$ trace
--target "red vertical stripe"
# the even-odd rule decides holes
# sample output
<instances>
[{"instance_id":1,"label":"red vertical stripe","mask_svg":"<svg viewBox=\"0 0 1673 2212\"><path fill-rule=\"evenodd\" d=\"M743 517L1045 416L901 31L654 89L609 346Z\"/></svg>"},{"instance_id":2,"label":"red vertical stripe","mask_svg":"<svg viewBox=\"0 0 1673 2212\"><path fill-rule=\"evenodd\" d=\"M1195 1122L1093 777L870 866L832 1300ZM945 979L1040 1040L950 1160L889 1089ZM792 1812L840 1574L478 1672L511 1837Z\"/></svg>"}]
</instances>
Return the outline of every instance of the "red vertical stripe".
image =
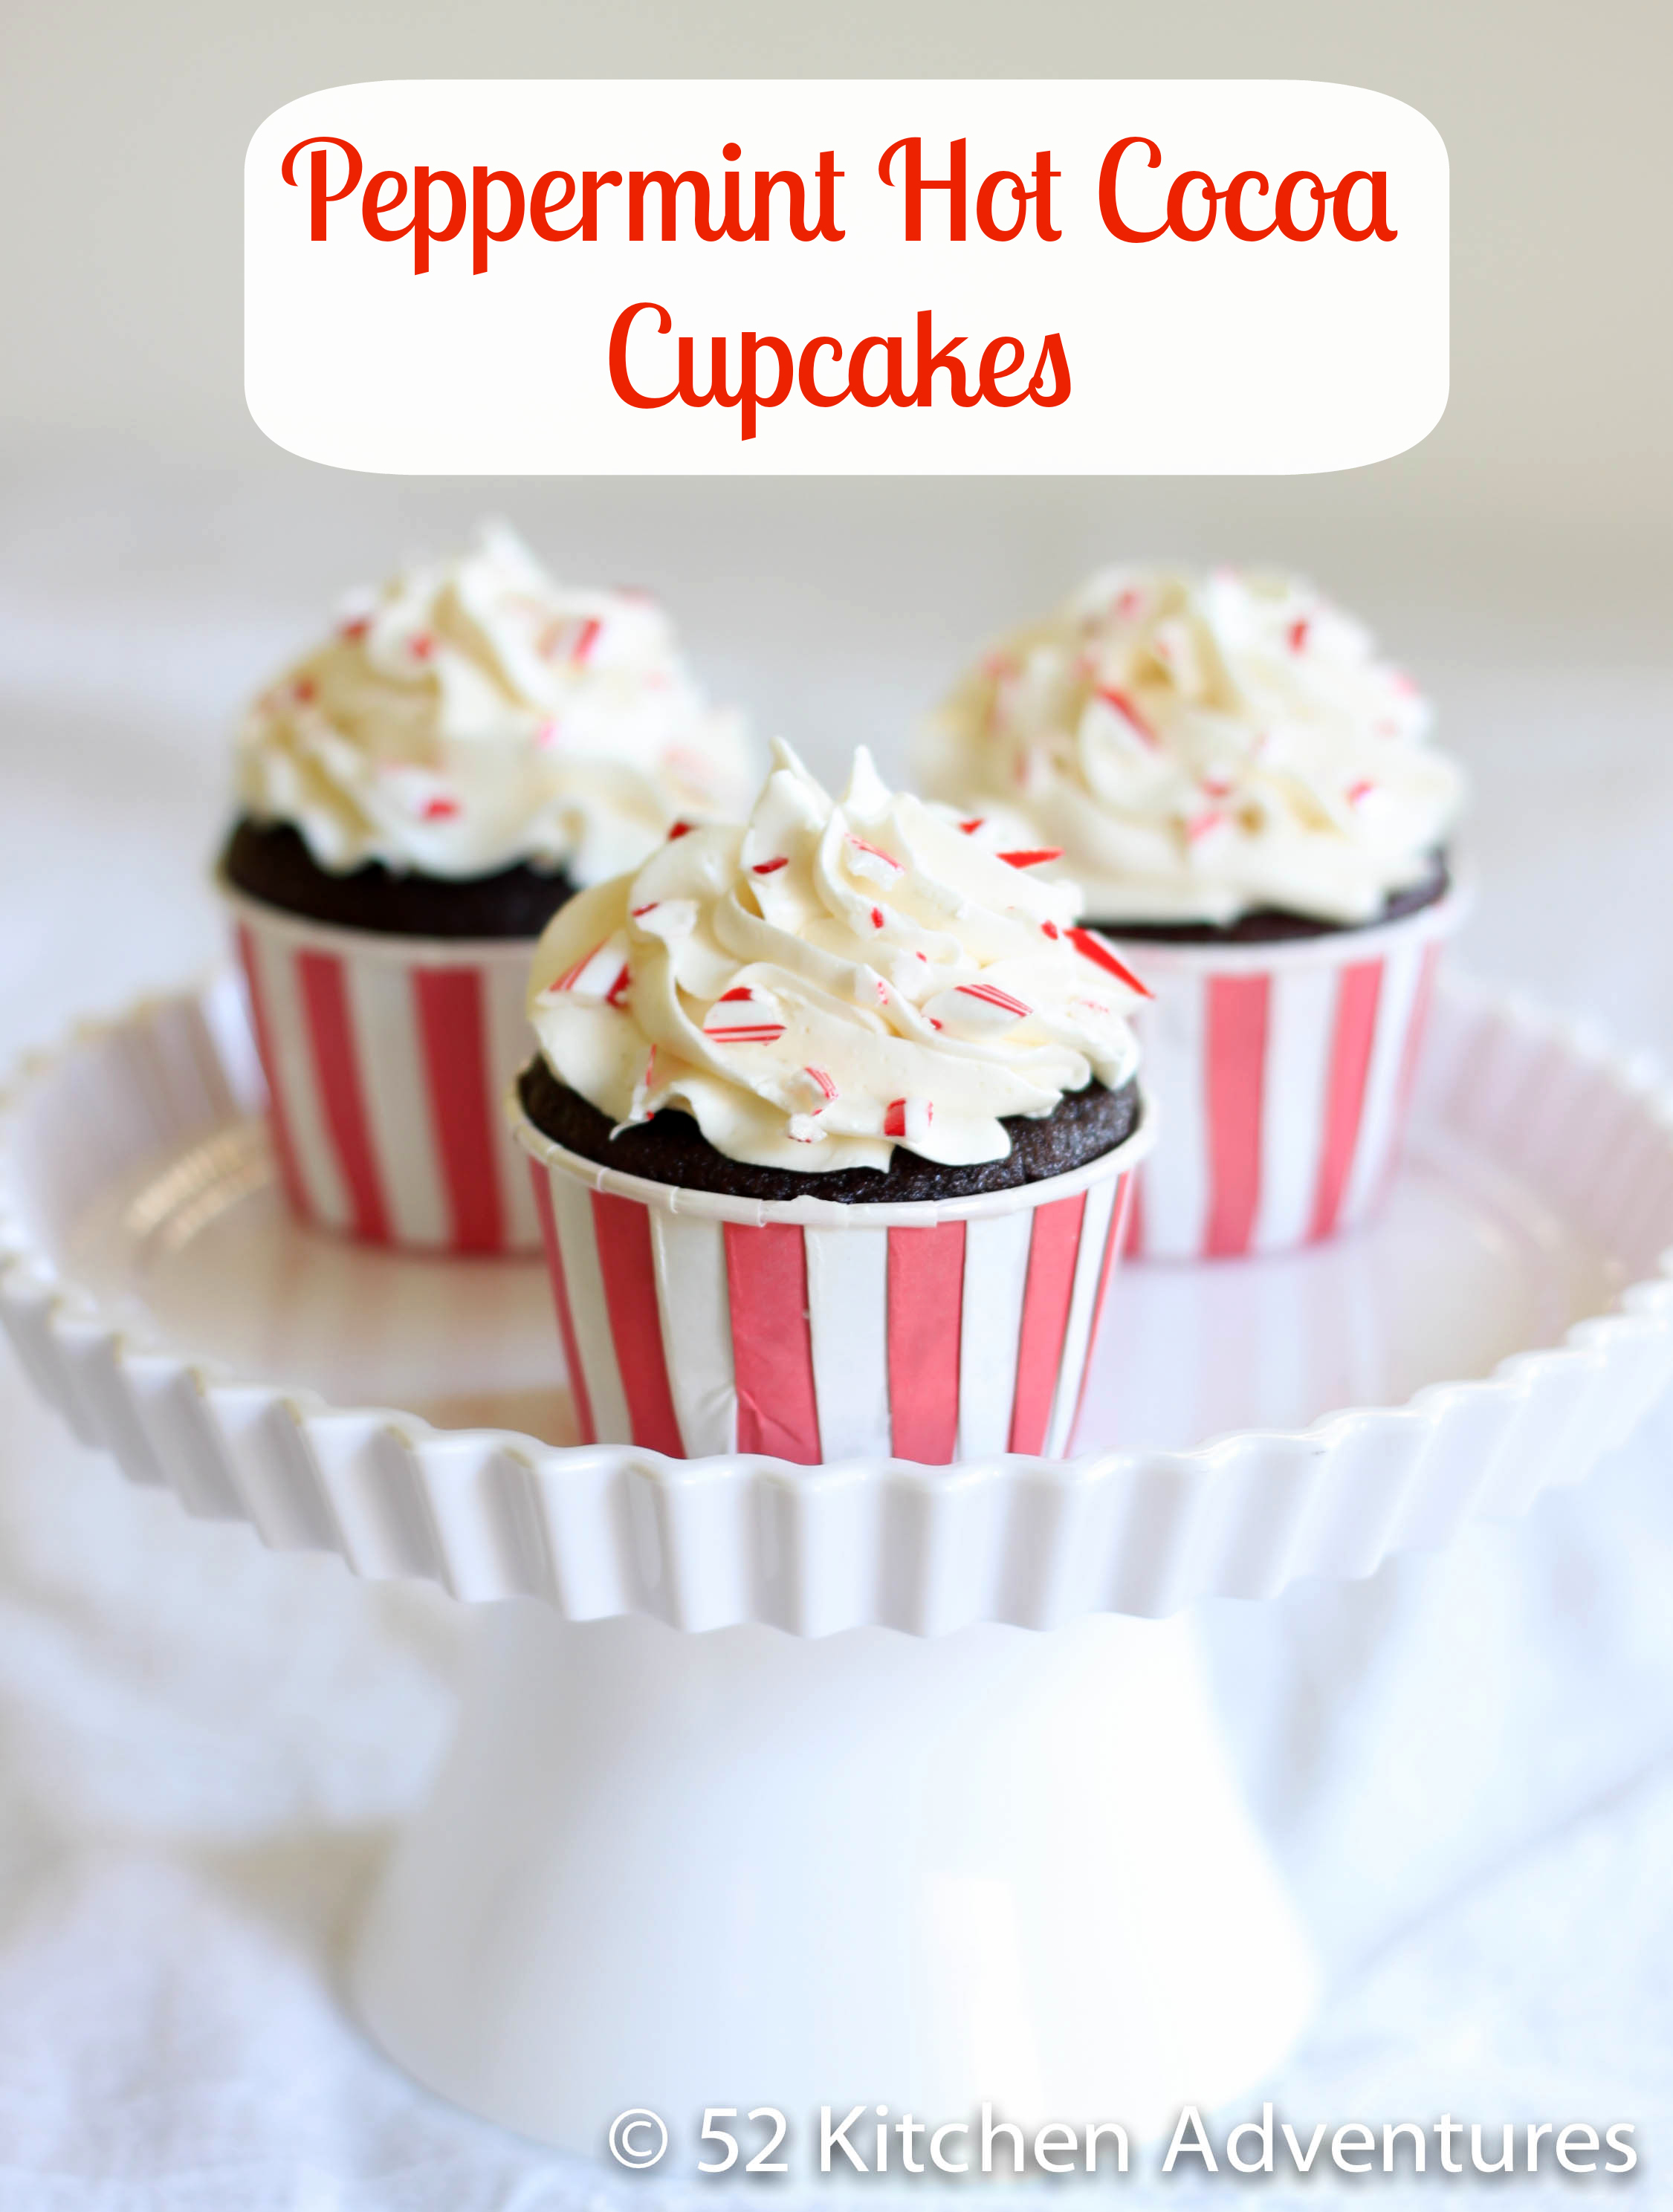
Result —
<instances>
[{"instance_id":1,"label":"red vertical stripe","mask_svg":"<svg viewBox=\"0 0 1673 2212\"><path fill-rule=\"evenodd\" d=\"M236 939L246 981L253 1034L268 1091L270 1131L284 1188L293 1209L304 1218L312 1218L313 1210L300 1170L289 1122L261 980L255 943L248 926L241 922L236 926Z\"/></svg>"},{"instance_id":2,"label":"red vertical stripe","mask_svg":"<svg viewBox=\"0 0 1673 2212\"><path fill-rule=\"evenodd\" d=\"M809 1325L806 1255L801 1229L784 1224L757 1226L726 1223L725 1241L738 1410L737 1449L768 1453L805 1465L820 1462L821 1451Z\"/></svg>"},{"instance_id":3,"label":"red vertical stripe","mask_svg":"<svg viewBox=\"0 0 1673 2212\"><path fill-rule=\"evenodd\" d=\"M433 1134L447 1199L453 1249L461 1251L495 1251L504 1243L503 1209L496 1166L497 1123L494 1117L485 1043L482 975L471 967L414 969L412 980Z\"/></svg>"},{"instance_id":4,"label":"red vertical stripe","mask_svg":"<svg viewBox=\"0 0 1673 2212\"><path fill-rule=\"evenodd\" d=\"M1019 1343L1017 1376L1008 1449L1013 1452L1037 1453L1043 1444L1053 1405L1070 1307L1085 1206L1085 1194L1039 1206L1034 1212Z\"/></svg>"},{"instance_id":5,"label":"red vertical stripe","mask_svg":"<svg viewBox=\"0 0 1673 2212\"><path fill-rule=\"evenodd\" d=\"M1130 1249L1130 1211L1136 1202L1137 1175L1129 1172L1119 1179L1102 1259L1087 1343L1087 1349L1069 1442L1073 1445L1092 1371L1110 1285L1118 1255L1125 1249Z\"/></svg>"},{"instance_id":6,"label":"red vertical stripe","mask_svg":"<svg viewBox=\"0 0 1673 2212\"><path fill-rule=\"evenodd\" d=\"M934 1464L949 1463L956 1455L958 1423L962 1299L965 1245L964 1224L957 1221L933 1227L890 1229L887 1232L887 1353L892 1451L901 1458Z\"/></svg>"},{"instance_id":7,"label":"red vertical stripe","mask_svg":"<svg viewBox=\"0 0 1673 2212\"><path fill-rule=\"evenodd\" d=\"M597 1432L575 1329L547 1170L531 1158L529 1165L557 1321L581 1443L596 1443Z\"/></svg>"},{"instance_id":8,"label":"red vertical stripe","mask_svg":"<svg viewBox=\"0 0 1673 2212\"><path fill-rule=\"evenodd\" d=\"M1123 1249L1130 1255L1142 1255L1145 1240L1144 1206L1144 1171L1140 1168L1126 1178L1130 1194L1128 1206Z\"/></svg>"},{"instance_id":9,"label":"red vertical stripe","mask_svg":"<svg viewBox=\"0 0 1673 2212\"><path fill-rule=\"evenodd\" d=\"M634 1200L595 1191L590 1196L599 1260L613 1346L634 1443L680 1458L685 1454L672 1398L664 1353L649 1209Z\"/></svg>"},{"instance_id":10,"label":"red vertical stripe","mask_svg":"<svg viewBox=\"0 0 1673 2212\"><path fill-rule=\"evenodd\" d=\"M1333 1231L1352 1164L1360 1129L1366 1079L1374 1040L1383 969L1381 960L1344 967L1339 977L1324 1122L1323 1144L1309 1236L1314 1241L1329 1236Z\"/></svg>"},{"instance_id":11,"label":"red vertical stripe","mask_svg":"<svg viewBox=\"0 0 1673 2212\"><path fill-rule=\"evenodd\" d=\"M1210 1256L1234 1256L1247 1252L1260 1195L1262 1097L1268 1012L1268 976L1212 975L1208 985L1207 1112L1210 1193L1205 1248Z\"/></svg>"},{"instance_id":12,"label":"red vertical stripe","mask_svg":"<svg viewBox=\"0 0 1673 2212\"><path fill-rule=\"evenodd\" d=\"M1395 1125L1390 1146L1388 1171L1390 1175L1398 1161L1402 1132L1409 1111L1442 950L1442 940L1435 938L1422 950L1422 963L1411 1005L1398 1081Z\"/></svg>"},{"instance_id":13,"label":"red vertical stripe","mask_svg":"<svg viewBox=\"0 0 1673 2212\"><path fill-rule=\"evenodd\" d=\"M389 1224L366 1115L342 961L333 955L303 951L297 955L298 973L325 1118L350 1199L355 1233L370 1241L388 1242Z\"/></svg>"}]
</instances>

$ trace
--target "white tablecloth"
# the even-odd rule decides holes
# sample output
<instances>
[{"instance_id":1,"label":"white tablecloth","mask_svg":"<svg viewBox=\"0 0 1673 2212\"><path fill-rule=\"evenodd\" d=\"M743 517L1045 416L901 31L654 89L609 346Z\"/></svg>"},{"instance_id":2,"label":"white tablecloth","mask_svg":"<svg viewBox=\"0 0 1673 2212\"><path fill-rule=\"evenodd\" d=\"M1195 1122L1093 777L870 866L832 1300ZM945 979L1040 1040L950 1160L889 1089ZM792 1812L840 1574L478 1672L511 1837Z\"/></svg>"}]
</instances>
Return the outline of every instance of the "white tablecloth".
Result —
<instances>
[{"instance_id":1,"label":"white tablecloth","mask_svg":"<svg viewBox=\"0 0 1673 2212\"><path fill-rule=\"evenodd\" d=\"M419 2092L362 2041L338 1997L338 1947L392 1826L421 1790L447 1725L461 1618L433 1593L358 1586L333 1561L266 1555L244 1528L198 1524L76 1449L30 1398L10 1357L0 1357L0 2212L532 2212L680 2194L524 2145ZM1301 1588L1274 1604L1211 1607L1206 1620L1229 1728L1253 1798L1329 1963L1331 1995L1306 2045L1265 2091L1306 2133L1318 2118L1633 2120L1653 2192L1673 2135L1673 1426L1665 1416L1579 1490L1548 1497L1524 1523L1474 1528L1443 1559L1407 1559L1363 1585ZM176 477L137 464L104 479L44 470L0 493L0 1041L9 1049L195 969L216 951L201 871L224 806L224 728L233 704L305 630L326 589L474 503L459 489L418 493L297 471L253 482ZM1475 849L1485 890L1469 958L1653 1046L1672 1024L1673 664L1597 633L1554 639L1545 621L1472 623L1411 571L1383 593L1480 787ZM843 586L830 544L798 569L789 507L733 488L719 554L699 487L682 487L660 520L654 490L507 495L580 574L624 568L672 589L718 682L751 688L824 765L864 735L895 765L906 723L1036 562L1024 604L1062 584L1043 526L974 545L943 500L940 569L915 623L896 585ZM1129 2201L1191 2202L1197 2184L1127 2184Z\"/></svg>"}]
</instances>

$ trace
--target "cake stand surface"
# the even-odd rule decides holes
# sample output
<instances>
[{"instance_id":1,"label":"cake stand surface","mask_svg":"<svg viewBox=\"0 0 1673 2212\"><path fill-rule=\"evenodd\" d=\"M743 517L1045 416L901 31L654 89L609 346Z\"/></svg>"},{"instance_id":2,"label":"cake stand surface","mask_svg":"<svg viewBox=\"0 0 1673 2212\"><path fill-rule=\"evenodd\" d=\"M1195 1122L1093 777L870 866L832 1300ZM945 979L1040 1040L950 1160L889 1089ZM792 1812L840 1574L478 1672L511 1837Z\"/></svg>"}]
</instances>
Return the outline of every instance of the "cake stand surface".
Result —
<instances>
[{"instance_id":1,"label":"cake stand surface","mask_svg":"<svg viewBox=\"0 0 1673 2212\"><path fill-rule=\"evenodd\" d=\"M365 1575L427 1577L483 1605L459 1735L432 1798L398 1844L358 1945L353 1990L373 2033L422 2080L472 2108L563 2148L598 2154L617 2112L647 2106L669 2128L666 2172L691 2176L706 2106L778 2107L794 2170L814 2154L820 2106L882 2105L922 2119L1121 2120L1136 2137L1245 2088L1279 2058L1306 2019L1316 1981L1305 1933L1239 1797L1183 1606L1201 1595L1266 1596L1299 1574L1365 1575L1396 1548L1443 1543L1472 1514L1514 1511L1627 1436L1673 1372L1673 1112L1646 1076L1562 1024L1485 994L1454 989L1439 1000L1407 1161L1375 1228L1320 1250L1270 1262L1124 1270L1110 1297L1074 1460L1007 1457L944 1469L879 1460L809 1470L752 1456L678 1462L630 1447L575 1448L542 1272L526 1261L441 1262L355 1248L295 1228L282 1211L259 1117L259 1083L236 994L224 978L92 1030L21 1074L0 1114L0 1313L40 1391L135 1480L172 1486L192 1512L250 1519L270 1544L331 1548Z\"/></svg>"}]
</instances>

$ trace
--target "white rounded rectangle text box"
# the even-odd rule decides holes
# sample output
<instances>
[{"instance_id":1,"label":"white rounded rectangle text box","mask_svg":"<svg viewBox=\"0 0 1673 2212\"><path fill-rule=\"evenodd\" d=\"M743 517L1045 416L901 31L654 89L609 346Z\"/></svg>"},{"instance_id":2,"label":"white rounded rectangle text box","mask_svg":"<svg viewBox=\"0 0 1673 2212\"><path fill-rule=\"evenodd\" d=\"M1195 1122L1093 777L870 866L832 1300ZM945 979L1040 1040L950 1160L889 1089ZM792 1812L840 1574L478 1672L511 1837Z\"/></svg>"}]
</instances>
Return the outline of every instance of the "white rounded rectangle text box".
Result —
<instances>
[{"instance_id":1,"label":"white rounded rectangle text box","mask_svg":"<svg viewBox=\"0 0 1673 2212\"><path fill-rule=\"evenodd\" d=\"M411 81L335 87L289 103L256 131L246 161L246 383L250 411L271 439L307 459L346 468L411 473L1303 473L1366 465L1417 443L1439 419L1447 395L1447 159L1438 132L1416 110L1375 91L1294 81Z\"/></svg>"}]
</instances>

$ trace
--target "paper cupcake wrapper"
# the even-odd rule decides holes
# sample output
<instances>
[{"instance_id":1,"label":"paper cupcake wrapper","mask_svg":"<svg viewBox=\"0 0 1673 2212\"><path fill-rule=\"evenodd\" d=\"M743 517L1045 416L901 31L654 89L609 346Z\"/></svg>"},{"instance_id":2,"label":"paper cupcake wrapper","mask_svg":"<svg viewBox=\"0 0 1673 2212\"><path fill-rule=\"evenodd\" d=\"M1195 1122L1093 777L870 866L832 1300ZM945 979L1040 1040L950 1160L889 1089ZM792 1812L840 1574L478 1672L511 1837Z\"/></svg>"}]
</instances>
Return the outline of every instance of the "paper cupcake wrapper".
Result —
<instances>
[{"instance_id":1,"label":"paper cupcake wrapper","mask_svg":"<svg viewBox=\"0 0 1673 2212\"><path fill-rule=\"evenodd\" d=\"M1397 1158L1440 952L1468 901L1458 890L1393 924L1272 945L1224 947L1130 944L1125 954L1157 994L1135 1017L1146 1084L1166 1115L1166 1139L1144 1167L1135 1192L1127 1249L1133 1257L1195 1260L1273 1254L1318 1242L1367 1219L1385 1194Z\"/></svg>"},{"instance_id":2,"label":"paper cupcake wrapper","mask_svg":"<svg viewBox=\"0 0 1673 2212\"><path fill-rule=\"evenodd\" d=\"M240 896L223 884L267 1091L270 1128L283 1185L292 1209L307 1221L370 1242L418 1249L478 1254L538 1250L541 1235L523 1161L503 1124L501 1098L529 1048L525 1000L532 940L423 939L336 927L289 915Z\"/></svg>"},{"instance_id":3,"label":"paper cupcake wrapper","mask_svg":"<svg viewBox=\"0 0 1673 2212\"><path fill-rule=\"evenodd\" d=\"M1069 1175L946 1203L849 1206L811 1198L775 1204L672 1188L599 1166L551 1141L525 1115L513 1093L512 1123L528 1153L566 1362L583 1441L637 1444L678 1458L760 1452L804 1465L876 1455L936 1464L1012 1451L1060 1457L1069 1449L1092 1345L1122 1239L1133 1168L1150 1143L1151 1115L1116 1149Z\"/></svg>"}]
</instances>

